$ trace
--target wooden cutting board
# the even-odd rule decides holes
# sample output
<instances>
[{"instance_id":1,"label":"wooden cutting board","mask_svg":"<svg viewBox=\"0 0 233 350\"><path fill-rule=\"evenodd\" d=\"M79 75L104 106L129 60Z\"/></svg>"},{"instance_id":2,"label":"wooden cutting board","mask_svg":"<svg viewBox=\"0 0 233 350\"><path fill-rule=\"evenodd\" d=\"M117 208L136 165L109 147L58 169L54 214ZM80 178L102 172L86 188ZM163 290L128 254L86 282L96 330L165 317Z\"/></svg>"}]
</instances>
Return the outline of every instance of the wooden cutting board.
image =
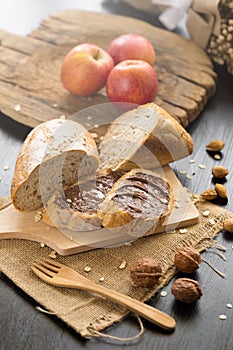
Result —
<instances>
[{"instance_id":1,"label":"wooden cutting board","mask_svg":"<svg viewBox=\"0 0 233 350\"><path fill-rule=\"evenodd\" d=\"M3 210L0 211L0 239L25 239L34 241L44 243L61 255L69 255L93 249L106 247L118 244L123 244L128 241L132 241L132 237L121 234L116 234L106 229L88 232L81 232L75 233L70 231L62 232L55 228L49 226L40 221L35 223L35 211L22 213L18 211L11 205L7 206L7 203L4 203ZM163 224L154 231L149 233L150 235L161 232L168 232L180 228L192 225L198 222L199 213L192 202L188 193L183 187L170 167L164 167L164 173L167 179L171 182L176 200L176 204L172 212L166 219Z\"/></svg>"},{"instance_id":2,"label":"wooden cutting board","mask_svg":"<svg viewBox=\"0 0 233 350\"><path fill-rule=\"evenodd\" d=\"M123 16L73 10L67 10L53 15L49 18L42 21L41 25L28 36L19 36L0 30L0 111L19 122L33 127L42 122L64 115L68 117L85 108L94 105L109 102L104 89L90 98L84 98L72 96L62 87L60 80L60 70L63 57L75 45L85 42L92 42L107 50L112 39L123 33L137 33L145 36L151 41L156 51L157 59L155 67L159 82L158 95L154 101L166 110L180 122L185 127L198 116L209 98L215 92L215 81L216 75L213 70L211 62L203 50L198 47L194 42L187 40L176 34L158 28L139 20Z\"/></svg>"}]
</instances>

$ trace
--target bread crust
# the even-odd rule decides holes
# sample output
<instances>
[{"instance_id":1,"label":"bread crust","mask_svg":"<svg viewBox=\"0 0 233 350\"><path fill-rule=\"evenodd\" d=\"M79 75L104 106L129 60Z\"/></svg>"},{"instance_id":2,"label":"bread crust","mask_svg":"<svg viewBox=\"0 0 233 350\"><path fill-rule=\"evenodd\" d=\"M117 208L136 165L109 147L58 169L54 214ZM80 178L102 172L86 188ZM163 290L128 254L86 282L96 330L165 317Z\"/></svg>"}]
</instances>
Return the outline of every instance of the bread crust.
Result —
<instances>
[{"instance_id":1,"label":"bread crust","mask_svg":"<svg viewBox=\"0 0 233 350\"><path fill-rule=\"evenodd\" d=\"M41 207L54 190L54 186L59 182L61 187L65 184L70 184L77 180L77 176L83 176L95 174L98 164L98 151L94 140L90 133L81 125L72 120L54 119L53 120L40 124L31 131L26 138L17 159L11 187L11 195L12 201L16 209L21 210L33 210ZM85 164L87 164L87 168L85 171ZM82 166L82 162L87 162Z\"/></svg>"},{"instance_id":2,"label":"bread crust","mask_svg":"<svg viewBox=\"0 0 233 350\"><path fill-rule=\"evenodd\" d=\"M171 116L162 108L154 103L149 103L124 113L113 122L110 126L100 145L100 154L99 156L101 168L110 168L114 170L120 169L126 171L134 168L141 167L145 169L152 169L166 165L174 161L190 155L193 151L193 142L189 133Z\"/></svg>"}]
</instances>

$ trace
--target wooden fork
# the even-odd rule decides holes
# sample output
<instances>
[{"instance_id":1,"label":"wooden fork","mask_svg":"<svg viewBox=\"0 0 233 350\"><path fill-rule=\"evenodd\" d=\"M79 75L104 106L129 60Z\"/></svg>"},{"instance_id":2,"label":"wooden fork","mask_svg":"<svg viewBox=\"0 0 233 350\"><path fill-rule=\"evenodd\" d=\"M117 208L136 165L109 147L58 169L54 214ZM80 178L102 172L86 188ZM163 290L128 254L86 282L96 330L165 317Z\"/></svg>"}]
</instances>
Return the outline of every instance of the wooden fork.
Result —
<instances>
[{"instance_id":1,"label":"wooden fork","mask_svg":"<svg viewBox=\"0 0 233 350\"><path fill-rule=\"evenodd\" d=\"M36 275L44 281L53 285L62 287L75 288L83 290L100 295L115 303L122 305L128 309L135 312L146 319L160 327L167 330L174 330L176 323L174 319L163 312L155 308L150 306L130 297L115 291L108 289L89 280L71 268L60 263L49 259L44 258L35 261L32 265L31 268Z\"/></svg>"}]
</instances>

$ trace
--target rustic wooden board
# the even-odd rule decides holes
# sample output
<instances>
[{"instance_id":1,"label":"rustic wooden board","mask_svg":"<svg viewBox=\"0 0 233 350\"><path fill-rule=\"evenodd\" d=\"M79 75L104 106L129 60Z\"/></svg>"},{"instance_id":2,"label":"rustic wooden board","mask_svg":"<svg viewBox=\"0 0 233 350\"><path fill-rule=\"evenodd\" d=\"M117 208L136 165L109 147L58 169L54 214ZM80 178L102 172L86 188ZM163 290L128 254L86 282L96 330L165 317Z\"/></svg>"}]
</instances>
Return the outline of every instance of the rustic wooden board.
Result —
<instances>
[{"instance_id":1,"label":"rustic wooden board","mask_svg":"<svg viewBox=\"0 0 233 350\"><path fill-rule=\"evenodd\" d=\"M0 239L25 239L44 243L61 255L69 255L93 249L107 247L116 244L123 243L132 239L132 237L121 234L116 234L106 229L88 232L61 232L57 229L49 226L41 221L35 223L35 211L22 213L18 211L12 205L6 206L5 204L0 212L0 220L1 224L0 231ZM164 168L164 173L166 177L171 183L173 187L174 195L178 204L166 219L163 224L154 231L149 233L150 235L161 232L169 231L197 223L199 217L199 213L189 197L187 193L180 183L173 171L168 166Z\"/></svg>"},{"instance_id":2,"label":"rustic wooden board","mask_svg":"<svg viewBox=\"0 0 233 350\"><path fill-rule=\"evenodd\" d=\"M16 35L0 30L0 110L5 114L21 123L33 127L42 122L64 115L68 117L81 110L92 105L108 102L105 89L90 98L84 98L72 96L65 91L60 82L60 70L63 57L73 46L83 42L92 42L107 49L112 39L125 32L142 34L148 38L154 46L157 54L157 61L155 67L159 82L159 90L155 102L165 109L185 127L198 116L209 98L215 91L215 75L210 61L205 52L198 47L191 41L185 39L178 35L155 27L142 21L127 17L74 10L67 10L53 15L49 18L42 21L41 25L29 35L25 37Z\"/></svg>"}]
</instances>

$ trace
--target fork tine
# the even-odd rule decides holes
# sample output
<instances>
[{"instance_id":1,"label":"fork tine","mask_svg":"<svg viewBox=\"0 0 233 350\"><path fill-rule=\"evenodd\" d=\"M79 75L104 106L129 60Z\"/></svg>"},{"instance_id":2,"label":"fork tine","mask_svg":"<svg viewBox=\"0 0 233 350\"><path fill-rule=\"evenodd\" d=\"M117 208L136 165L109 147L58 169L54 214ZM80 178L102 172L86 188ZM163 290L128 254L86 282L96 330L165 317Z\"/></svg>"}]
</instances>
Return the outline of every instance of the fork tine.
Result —
<instances>
[{"instance_id":1,"label":"fork tine","mask_svg":"<svg viewBox=\"0 0 233 350\"><path fill-rule=\"evenodd\" d=\"M50 260L45 258L40 259L36 260L36 263L40 265L53 272L57 273L60 269L61 268L56 266L56 264L54 267L54 263L53 265Z\"/></svg>"},{"instance_id":2,"label":"fork tine","mask_svg":"<svg viewBox=\"0 0 233 350\"><path fill-rule=\"evenodd\" d=\"M54 273L48 270L40 265L36 263L33 263L31 266L31 268L40 278L45 279L45 277L50 280L54 275Z\"/></svg>"},{"instance_id":3,"label":"fork tine","mask_svg":"<svg viewBox=\"0 0 233 350\"><path fill-rule=\"evenodd\" d=\"M59 268L63 267L64 265L56 261L46 258L43 258L39 259L44 261L51 266L53 266Z\"/></svg>"}]
</instances>

